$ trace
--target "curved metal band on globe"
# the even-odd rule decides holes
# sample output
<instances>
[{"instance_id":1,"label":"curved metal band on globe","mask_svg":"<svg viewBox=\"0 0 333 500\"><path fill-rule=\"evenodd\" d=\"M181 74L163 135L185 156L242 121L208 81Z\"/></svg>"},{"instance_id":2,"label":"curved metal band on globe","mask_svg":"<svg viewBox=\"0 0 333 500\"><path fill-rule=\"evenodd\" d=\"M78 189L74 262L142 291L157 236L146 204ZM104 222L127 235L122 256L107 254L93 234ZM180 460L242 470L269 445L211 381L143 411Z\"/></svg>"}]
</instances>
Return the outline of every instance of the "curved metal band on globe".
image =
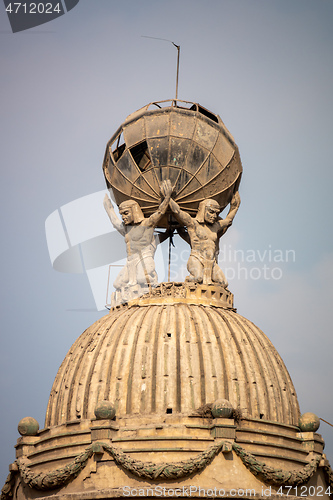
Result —
<instances>
[{"instance_id":1,"label":"curved metal band on globe","mask_svg":"<svg viewBox=\"0 0 333 500\"><path fill-rule=\"evenodd\" d=\"M103 164L103 170L107 186L110 190L117 205L128 199L134 200L140 205L145 217L152 215L158 208L161 199L160 186L164 180L169 179L174 189L173 197L181 209L192 215L196 214L200 202L206 199L213 199L218 202L222 210L229 204L234 193L238 188L242 172L242 166L237 145L219 116L212 113L196 103L188 103L184 101L163 101L151 103L129 116L107 143ZM169 227L171 211L161 218L157 227Z\"/></svg>"}]
</instances>

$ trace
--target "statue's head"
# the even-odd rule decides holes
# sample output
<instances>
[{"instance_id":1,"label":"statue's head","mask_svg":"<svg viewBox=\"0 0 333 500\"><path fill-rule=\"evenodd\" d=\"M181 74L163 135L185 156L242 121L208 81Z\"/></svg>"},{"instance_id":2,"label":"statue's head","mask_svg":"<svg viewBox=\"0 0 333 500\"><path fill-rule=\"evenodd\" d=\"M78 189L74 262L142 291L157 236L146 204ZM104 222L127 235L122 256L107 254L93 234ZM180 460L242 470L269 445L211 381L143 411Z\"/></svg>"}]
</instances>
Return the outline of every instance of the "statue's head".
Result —
<instances>
[{"instance_id":1,"label":"statue's head","mask_svg":"<svg viewBox=\"0 0 333 500\"><path fill-rule=\"evenodd\" d=\"M205 222L209 224L215 223L221 210L220 206L218 202L212 199L204 199L199 205L198 211L196 216L196 220L201 223Z\"/></svg>"},{"instance_id":2,"label":"statue's head","mask_svg":"<svg viewBox=\"0 0 333 500\"><path fill-rule=\"evenodd\" d=\"M119 211L123 221L125 225L136 224L140 223L144 218L143 213L139 205L136 201L132 200L126 200L119 205Z\"/></svg>"}]
</instances>

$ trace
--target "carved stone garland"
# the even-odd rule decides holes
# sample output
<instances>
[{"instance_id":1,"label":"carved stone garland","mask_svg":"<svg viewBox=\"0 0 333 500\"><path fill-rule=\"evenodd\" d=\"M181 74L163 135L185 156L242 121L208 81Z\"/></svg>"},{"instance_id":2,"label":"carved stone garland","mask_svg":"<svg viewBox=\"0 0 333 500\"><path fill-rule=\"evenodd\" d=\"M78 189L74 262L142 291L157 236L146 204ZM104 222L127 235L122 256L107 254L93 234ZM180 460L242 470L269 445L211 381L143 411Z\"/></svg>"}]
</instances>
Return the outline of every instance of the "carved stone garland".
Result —
<instances>
[{"instance_id":1,"label":"carved stone garland","mask_svg":"<svg viewBox=\"0 0 333 500\"><path fill-rule=\"evenodd\" d=\"M178 479L195 473L206 467L219 452L225 443L221 442L210 447L205 451L192 458L185 461L160 464L156 464L149 462L142 462L134 459L125 454L120 450L108 445L102 444L103 448L109 453L110 453L118 465L119 465L129 472L139 477L147 479Z\"/></svg>"},{"instance_id":2,"label":"carved stone garland","mask_svg":"<svg viewBox=\"0 0 333 500\"><path fill-rule=\"evenodd\" d=\"M8 500L12 497L15 475L19 472L24 483L30 487L39 490L49 490L59 488L77 476L85 466L89 458L95 453L108 452L119 466L138 477L151 480L162 479L180 479L198 472L208 465L221 450L228 451L232 448L252 474L256 476L264 482L276 486L294 486L306 483L317 470L321 457L317 457L299 471L293 470L289 472L267 466L253 455L247 452L238 444L225 441L221 441L196 456L185 461L159 464L155 464L151 462L144 462L132 458L118 449L105 443L95 443L90 446L66 466L47 473L35 473L31 471L25 461L21 459L16 460L18 471L11 471L2 490L1 500ZM333 487L333 473L331 468L328 464L325 471L331 487Z\"/></svg>"},{"instance_id":3,"label":"carved stone garland","mask_svg":"<svg viewBox=\"0 0 333 500\"><path fill-rule=\"evenodd\" d=\"M298 471L297 470L285 471L267 466L264 462L257 460L255 456L245 451L242 447L235 443L233 443L233 448L235 452L241 459L244 465L249 469L251 473L263 480L265 483L277 486L295 486L303 484L309 480L317 470L321 457L314 458L302 469Z\"/></svg>"}]
</instances>

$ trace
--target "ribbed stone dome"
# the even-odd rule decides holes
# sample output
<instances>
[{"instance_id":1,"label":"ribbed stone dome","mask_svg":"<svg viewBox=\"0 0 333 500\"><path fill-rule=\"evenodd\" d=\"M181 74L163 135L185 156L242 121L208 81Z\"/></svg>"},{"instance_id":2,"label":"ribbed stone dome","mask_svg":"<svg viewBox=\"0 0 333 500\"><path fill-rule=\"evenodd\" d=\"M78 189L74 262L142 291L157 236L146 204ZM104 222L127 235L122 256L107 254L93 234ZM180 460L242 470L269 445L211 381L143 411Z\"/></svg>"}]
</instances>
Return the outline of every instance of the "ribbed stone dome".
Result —
<instances>
[{"instance_id":1,"label":"ribbed stone dome","mask_svg":"<svg viewBox=\"0 0 333 500\"><path fill-rule=\"evenodd\" d=\"M182 298L174 298L171 303L152 303L144 300L111 312L88 328L71 347L58 372L50 396L46 417L46 426L52 426L79 419L94 419L94 408L99 400L109 400L114 402L117 410L117 418L138 414L191 413L201 406L219 399L228 399L235 408L240 407L244 416L295 425L299 422L299 408L296 393L288 372L281 358L265 334L251 322L238 314L231 308L207 306Z\"/></svg>"}]
</instances>

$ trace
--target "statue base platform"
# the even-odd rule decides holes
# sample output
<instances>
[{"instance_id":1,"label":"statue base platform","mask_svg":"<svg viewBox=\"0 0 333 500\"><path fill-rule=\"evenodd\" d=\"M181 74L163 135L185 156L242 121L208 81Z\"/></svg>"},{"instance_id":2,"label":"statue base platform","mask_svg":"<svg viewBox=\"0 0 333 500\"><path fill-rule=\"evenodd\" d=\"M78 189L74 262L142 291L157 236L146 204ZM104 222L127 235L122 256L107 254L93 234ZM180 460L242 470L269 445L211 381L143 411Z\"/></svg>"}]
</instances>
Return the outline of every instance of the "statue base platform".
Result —
<instances>
[{"instance_id":1,"label":"statue base platform","mask_svg":"<svg viewBox=\"0 0 333 500\"><path fill-rule=\"evenodd\" d=\"M217 284L210 284L208 285L190 282L165 282L153 287L146 284L127 287L115 292L111 296L111 303L105 307L113 310L120 307L136 305L155 305L172 303L176 302L190 304L197 304L205 306L211 306L234 310L235 311L233 303L233 294L227 289Z\"/></svg>"}]
</instances>

